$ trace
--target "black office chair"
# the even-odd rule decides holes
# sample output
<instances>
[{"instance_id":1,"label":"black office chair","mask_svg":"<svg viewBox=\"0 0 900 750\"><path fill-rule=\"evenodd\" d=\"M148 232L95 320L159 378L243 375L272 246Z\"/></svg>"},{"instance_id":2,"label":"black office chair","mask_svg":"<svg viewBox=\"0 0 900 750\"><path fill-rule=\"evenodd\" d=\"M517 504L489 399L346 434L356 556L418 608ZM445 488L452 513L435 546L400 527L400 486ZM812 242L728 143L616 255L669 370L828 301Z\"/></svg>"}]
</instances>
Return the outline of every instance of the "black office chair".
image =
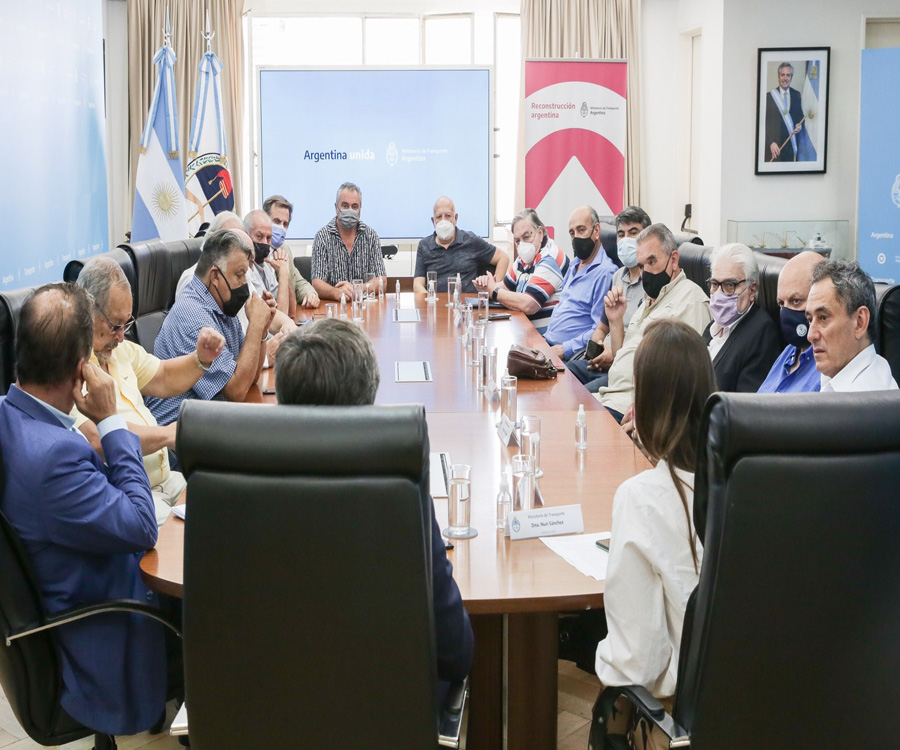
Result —
<instances>
[{"instance_id":1,"label":"black office chair","mask_svg":"<svg viewBox=\"0 0 900 750\"><path fill-rule=\"evenodd\" d=\"M0 385L3 395L7 393L9 388L17 379L15 344L21 310L25 302L38 287L34 285L0 293Z\"/></svg>"},{"instance_id":2,"label":"black office chair","mask_svg":"<svg viewBox=\"0 0 900 750\"><path fill-rule=\"evenodd\" d=\"M311 281L311 266L312 260L311 256L299 255L294 255L293 258L294 265L301 275L306 281Z\"/></svg>"},{"instance_id":3,"label":"black office chair","mask_svg":"<svg viewBox=\"0 0 900 750\"><path fill-rule=\"evenodd\" d=\"M884 746L896 730L892 708L900 699L900 502L900 393L888 392L784 395L716 394L708 401L695 478L694 522L705 547L699 583L685 617L673 718L643 687L605 689L594 710L602 717L617 694L624 693L672 739L671 747L732 750L795 750ZM591 748L602 747L603 724L593 723Z\"/></svg>"},{"instance_id":4,"label":"black office chair","mask_svg":"<svg viewBox=\"0 0 900 750\"><path fill-rule=\"evenodd\" d=\"M190 738L194 750L295 747L300 740L305 747L425 748L437 746L436 664L431 586L431 501L428 491L428 441L423 407L283 407L190 401L180 411L177 450L188 484L184 580L185 669Z\"/></svg>"},{"instance_id":5,"label":"black office chair","mask_svg":"<svg viewBox=\"0 0 900 750\"><path fill-rule=\"evenodd\" d=\"M398 245L382 245L381 249L383 257L385 260L393 258L399 251Z\"/></svg>"},{"instance_id":6,"label":"black office chair","mask_svg":"<svg viewBox=\"0 0 900 750\"><path fill-rule=\"evenodd\" d=\"M5 647L0 645L0 684L18 722L33 740L44 746L64 744L94 734L94 750L115 750L115 739L84 726L67 714L61 705L62 681L55 628L83 618L111 612L133 612L151 617L161 622L180 636L178 627L158 610L142 602L131 600L112 600L100 603L77 606L49 616L45 613L37 584L24 548L16 531L4 515L0 513L0 628ZM0 493L3 485L2 464L0 460Z\"/></svg>"}]
</instances>

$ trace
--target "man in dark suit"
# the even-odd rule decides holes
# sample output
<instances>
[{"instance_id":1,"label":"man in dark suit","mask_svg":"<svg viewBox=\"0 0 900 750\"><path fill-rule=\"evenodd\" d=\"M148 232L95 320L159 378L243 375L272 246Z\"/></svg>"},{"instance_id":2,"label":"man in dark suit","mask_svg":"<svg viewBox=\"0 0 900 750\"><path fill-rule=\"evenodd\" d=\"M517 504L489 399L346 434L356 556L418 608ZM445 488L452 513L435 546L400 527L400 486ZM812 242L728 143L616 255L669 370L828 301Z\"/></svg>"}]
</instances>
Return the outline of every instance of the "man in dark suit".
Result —
<instances>
[{"instance_id":1,"label":"man in dark suit","mask_svg":"<svg viewBox=\"0 0 900 750\"><path fill-rule=\"evenodd\" d=\"M52 284L39 288L22 308L16 343L18 381L0 401L0 431L5 479L0 507L21 538L37 580L45 610L50 614L78 605L125 597L155 604L157 598L141 581L139 563L144 551L156 544L157 528L153 500L137 436L129 432L116 407L116 390L114 380L91 362L93 305L89 294L72 284ZM58 628L63 687L62 706L73 718L97 732L116 735L137 733L154 725L164 713L166 694L166 653L162 626L148 617L117 613L83 619ZM106 460L106 466L68 415L77 404L78 410L96 423Z\"/></svg>"},{"instance_id":2,"label":"man in dark suit","mask_svg":"<svg viewBox=\"0 0 900 750\"><path fill-rule=\"evenodd\" d=\"M302 327L286 336L278 350L275 363L277 398L280 404L310 405L373 405L380 380L378 365L371 341L360 328L343 320L330 318ZM432 576L438 679L445 683L459 681L467 676L471 665L473 649L472 628L457 585L452 576L452 566L446 555L445 546L432 507ZM444 695L447 686L441 684L439 692Z\"/></svg>"},{"instance_id":3,"label":"man in dark suit","mask_svg":"<svg viewBox=\"0 0 900 750\"><path fill-rule=\"evenodd\" d=\"M720 391L756 392L782 349L783 342L772 318L756 303L759 273L755 255L746 245L733 243L716 249L711 256L710 309L713 320L703 334L712 358L718 386Z\"/></svg>"},{"instance_id":4,"label":"man in dark suit","mask_svg":"<svg viewBox=\"0 0 900 750\"><path fill-rule=\"evenodd\" d=\"M797 160L797 152L798 136L803 127L802 121L804 117L800 92L790 86L794 72L793 65L784 61L778 68L778 87L769 92L766 98L766 122L765 126L766 162L793 162Z\"/></svg>"}]
</instances>

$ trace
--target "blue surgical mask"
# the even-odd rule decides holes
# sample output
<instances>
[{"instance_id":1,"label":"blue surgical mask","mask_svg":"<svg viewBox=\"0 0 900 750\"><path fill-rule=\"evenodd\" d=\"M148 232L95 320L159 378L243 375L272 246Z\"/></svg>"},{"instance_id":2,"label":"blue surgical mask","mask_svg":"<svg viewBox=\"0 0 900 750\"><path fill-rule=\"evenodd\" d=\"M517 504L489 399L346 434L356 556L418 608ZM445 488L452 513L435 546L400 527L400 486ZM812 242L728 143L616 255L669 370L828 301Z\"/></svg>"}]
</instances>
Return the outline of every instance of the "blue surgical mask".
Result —
<instances>
[{"instance_id":1,"label":"blue surgical mask","mask_svg":"<svg viewBox=\"0 0 900 750\"><path fill-rule=\"evenodd\" d=\"M271 246L276 249L281 247L285 240L286 236L285 226L273 224L272 227L272 231Z\"/></svg>"},{"instance_id":2,"label":"blue surgical mask","mask_svg":"<svg viewBox=\"0 0 900 750\"><path fill-rule=\"evenodd\" d=\"M636 244L636 239L631 237L623 237L617 241L617 251L620 262L627 268L632 268L637 265Z\"/></svg>"}]
</instances>

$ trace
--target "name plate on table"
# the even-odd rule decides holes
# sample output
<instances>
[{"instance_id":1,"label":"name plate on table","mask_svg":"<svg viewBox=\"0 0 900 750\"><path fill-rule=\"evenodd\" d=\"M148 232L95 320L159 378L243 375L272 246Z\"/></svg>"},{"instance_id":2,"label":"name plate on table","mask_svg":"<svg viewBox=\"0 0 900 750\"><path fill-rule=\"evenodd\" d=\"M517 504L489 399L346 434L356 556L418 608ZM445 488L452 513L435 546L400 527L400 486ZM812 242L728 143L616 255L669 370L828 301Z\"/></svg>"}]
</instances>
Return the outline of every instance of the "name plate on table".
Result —
<instances>
[{"instance_id":1,"label":"name plate on table","mask_svg":"<svg viewBox=\"0 0 900 750\"><path fill-rule=\"evenodd\" d=\"M395 382L399 383L410 382L432 382L433 380L431 367L429 361L397 361L395 364Z\"/></svg>"},{"instance_id":2,"label":"name plate on table","mask_svg":"<svg viewBox=\"0 0 900 750\"><path fill-rule=\"evenodd\" d=\"M514 511L509 513L508 521L511 540L524 539L583 532L584 528L581 504L574 505L547 507L525 511Z\"/></svg>"},{"instance_id":3,"label":"name plate on table","mask_svg":"<svg viewBox=\"0 0 900 750\"><path fill-rule=\"evenodd\" d=\"M501 418L500 424L497 427L498 435L503 445L508 446L518 445L518 442L515 431L515 424L504 414Z\"/></svg>"},{"instance_id":4,"label":"name plate on table","mask_svg":"<svg viewBox=\"0 0 900 750\"><path fill-rule=\"evenodd\" d=\"M395 308L393 311L393 322L421 322L421 317L418 309L401 309Z\"/></svg>"},{"instance_id":5,"label":"name plate on table","mask_svg":"<svg viewBox=\"0 0 900 750\"><path fill-rule=\"evenodd\" d=\"M494 380L490 379L485 389L485 396L489 403L496 403L500 397L500 392L498 387Z\"/></svg>"}]
</instances>

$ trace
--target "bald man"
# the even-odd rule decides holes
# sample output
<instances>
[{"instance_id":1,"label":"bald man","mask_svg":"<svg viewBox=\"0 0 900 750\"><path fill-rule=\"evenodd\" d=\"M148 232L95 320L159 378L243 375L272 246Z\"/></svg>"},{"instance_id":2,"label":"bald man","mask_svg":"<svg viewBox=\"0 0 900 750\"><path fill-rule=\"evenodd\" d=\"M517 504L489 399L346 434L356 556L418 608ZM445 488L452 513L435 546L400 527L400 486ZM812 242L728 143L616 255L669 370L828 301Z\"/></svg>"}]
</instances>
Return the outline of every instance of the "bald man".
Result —
<instances>
[{"instance_id":1,"label":"bald man","mask_svg":"<svg viewBox=\"0 0 900 750\"><path fill-rule=\"evenodd\" d=\"M448 277L454 277L459 274L462 284L462 292L475 293L473 279L489 266L495 266L494 279L500 282L505 276L509 263L507 254L471 232L457 228L458 215L453 202L449 197L441 196L434 204L432 220L435 230L433 234L420 240L417 250L414 284L414 292L426 293L426 274L430 271L437 272L437 291L446 293Z\"/></svg>"},{"instance_id":2,"label":"bald man","mask_svg":"<svg viewBox=\"0 0 900 750\"><path fill-rule=\"evenodd\" d=\"M821 378L808 337L808 327L806 308L814 269L825 260L820 254L807 250L797 255L786 263L779 275L777 291L777 301L780 308L781 331L788 345L775 362L759 389L758 393L790 393L819 391Z\"/></svg>"}]
</instances>

